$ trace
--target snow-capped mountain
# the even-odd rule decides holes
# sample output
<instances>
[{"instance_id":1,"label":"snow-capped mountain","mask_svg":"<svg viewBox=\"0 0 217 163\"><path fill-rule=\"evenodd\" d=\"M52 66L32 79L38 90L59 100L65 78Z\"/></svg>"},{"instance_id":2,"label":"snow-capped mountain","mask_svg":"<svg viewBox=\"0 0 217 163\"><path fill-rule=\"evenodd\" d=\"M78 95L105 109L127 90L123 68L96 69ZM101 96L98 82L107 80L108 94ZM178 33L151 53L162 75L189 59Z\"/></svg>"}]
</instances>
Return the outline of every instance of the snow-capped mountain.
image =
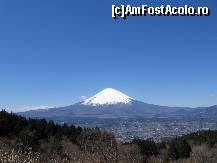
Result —
<instances>
[{"instance_id":1,"label":"snow-capped mountain","mask_svg":"<svg viewBox=\"0 0 217 163\"><path fill-rule=\"evenodd\" d=\"M133 98L130 97L119 91L112 88L107 88L105 89L93 96L81 102L83 103L80 104L86 105L90 105L94 106L101 105L107 105L121 104L128 104L132 103Z\"/></svg>"},{"instance_id":2,"label":"snow-capped mountain","mask_svg":"<svg viewBox=\"0 0 217 163\"><path fill-rule=\"evenodd\" d=\"M21 113L22 115L30 117L35 117L46 118L48 117L52 119L53 117L63 119L66 117L70 119L73 118L91 118L120 118L144 117L152 117L156 115L160 115L174 112L180 109L179 107L173 107L161 106L150 104L145 103L140 101L138 101L127 95L119 91L112 88L106 88L95 95L87 99L75 104L69 106L49 109L45 110L43 109L39 110L35 110Z\"/></svg>"},{"instance_id":3,"label":"snow-capped mountain","mask_svg":"<svg viewBox=\"0 0 217 163\"><path fill-rule=\"evenodd\" d=\"M127 95L117 90L110 88L108 88L103 90L95 95L87 99L75 104L68 106L55 108L35 110L19 113L18 114L28 117L39 118L45 118L54 120L59 122L78 123L82 122L90 124L95 124L95 122L100 123L105 120L123 119L140 118L144 119L145 118L175 118L186 117L190 116L193 117L197 117L198 108L174 107L162 106L145 103L134 99ZM201 110L207 110L207 107Z\"/></svg>"}]
</instances>

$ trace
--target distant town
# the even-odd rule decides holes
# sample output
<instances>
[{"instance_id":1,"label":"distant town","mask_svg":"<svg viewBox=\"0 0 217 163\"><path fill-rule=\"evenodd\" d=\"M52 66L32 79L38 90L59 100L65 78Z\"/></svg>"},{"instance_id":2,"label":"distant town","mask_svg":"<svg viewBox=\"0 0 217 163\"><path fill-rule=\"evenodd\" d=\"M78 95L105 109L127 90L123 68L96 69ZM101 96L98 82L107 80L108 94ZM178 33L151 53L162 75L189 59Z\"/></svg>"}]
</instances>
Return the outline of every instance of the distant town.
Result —
<instances>
[{"instance_id":1,"label":"distant town","mask_svg":"<svg viewBox=\"0 0 217 163\"><path fill-rule=\"evenodd\" d=\"M152 141L159 142L166 141L171 139L172 138L185 135L191 133L203 130L216 130L217 128L217 123L214 121L207 121L209 120L203 121L202 119L188 120L182 120L184 119L176 120L168 120L162 119L164 120L154 119L146 119L142 120L119 120L119 122L115 121L110 123L106 122L107 123L100 122L90 123L92 124L87 123L79 124L80 126L85 127L92 127L99 126L99 127L111 132L115 135L117 140L123 142L129 142L136 138L154 140Z\"/></svg>"}]
</instances>

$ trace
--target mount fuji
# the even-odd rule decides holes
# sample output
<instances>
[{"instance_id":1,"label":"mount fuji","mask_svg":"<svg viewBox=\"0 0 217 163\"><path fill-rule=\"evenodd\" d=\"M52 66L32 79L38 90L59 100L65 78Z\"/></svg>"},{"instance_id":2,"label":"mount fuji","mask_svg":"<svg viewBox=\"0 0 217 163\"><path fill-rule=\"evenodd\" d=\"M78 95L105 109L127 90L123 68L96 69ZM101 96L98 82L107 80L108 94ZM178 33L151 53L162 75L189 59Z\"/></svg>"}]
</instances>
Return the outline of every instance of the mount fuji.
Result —
<instances>
[{"instance_id":1,"label":"mount fuji","mask_svg":"<svg viewBox=\"0 0 217 163\"><path fill-rule=\"evenodd\" d=\"M172 107L155 105L142 102L135 99L117 90L110 88L106 88L100 92L95 95L91 97L69 106L54 108L34 110L18 113L18 114L26 117L39 118L44 118L52 120L59 122L74 123L74 124L98 122L97 123L104 121L111 121L119 119L143 119L158 118L174 119L198 117L199 114L203 112L209 117L209 110L214 111L214 114L212 111L211 115L217 117L217 113L215 107L199 108L177 107Z\"/></svg>"},{"instance_id":2,"label":"mount fuji","mask_svg":"<svg viewBox=\"0 0 217 163\"><path fill-rule=\"evenodd\" d=\"M26 112L18 113L29 117L46 118L52 118L52 117L64 119L64 117L76 117L74 118L83 117L107 118L136 117L151 117L158 114L164 114L176 112L178 110L184 108L175 107L160 106L151 104L143 103L145 102L138 101L127 95L117 90L110 88L106 88L100 92L95 95L80 102L72 105L63 107L46 109L31 110Z\"/></svg>"}]
</instances>

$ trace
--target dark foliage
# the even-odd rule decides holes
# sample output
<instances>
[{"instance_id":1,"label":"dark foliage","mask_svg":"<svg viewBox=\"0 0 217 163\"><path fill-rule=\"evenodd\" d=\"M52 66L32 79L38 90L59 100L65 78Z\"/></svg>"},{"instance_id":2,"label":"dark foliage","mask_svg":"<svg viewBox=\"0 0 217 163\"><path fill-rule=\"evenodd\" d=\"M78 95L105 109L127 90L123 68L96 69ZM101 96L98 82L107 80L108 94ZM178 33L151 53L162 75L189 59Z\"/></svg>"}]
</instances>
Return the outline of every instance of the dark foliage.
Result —
<instances>
[{"instance_id":1,"label":"dark foliage","mask_svg":"<svg viewBox=\"0 0 217 163\"><path fill-rule=\"evenodd\" d=\"M174 139L169 143L169 147L168 152L170 158L174 160L176 160L182 158L188 158L190 156L191 150L191 146L183 139Z\"/></svg>"},{"instance_id":2,"label":"dark foliage","mask_svg":"<svg viewBox=\"0 0 217 163\"><path fill-rule=\"evenodd\" d=\"M56 147L53 149L59 149L58 145L63 137L67 138L73 142L73 143L77 143L77 138L80 134L82 132L82 128L81 127L69 126L66 124L60 125L56 124L52 121L47 122L45 119L40 120L32 119L27 119L20 116L18 116L12 113L8 113L5 111L1 111L0 114L0 137L7 137L7 138L15 140L17 145L22 148L30 147L36 150L40 147L42 143L45 143L51 140L51 144Z\"/></svg>"},{"instance_id":3,"label":"dark foliage","mask_svg":"<svg viewBox=\"0 0 217 163\"><path fill-rule=\"evenodd\" d=\"M202 131L198 132L186 135L182 137L183 139L187 140L187 141L197 145L206 144L207 144L211 147L213 147L217 142L217 131Z\"/></svg>"},{"instance_id":4,"label":"dark foliage","mask_svg":"<svg viewBox=\"0 0 217 163\"><path fill-rule=\"evenodd\" d=\"M149 156L155 155L159 154L159 149L160 149L158 145L158 143L157 145L154 141L148 140L135 139L132 143L135 144L137 144L141 153L144 155Z\"/></svg>"}]
</instances>

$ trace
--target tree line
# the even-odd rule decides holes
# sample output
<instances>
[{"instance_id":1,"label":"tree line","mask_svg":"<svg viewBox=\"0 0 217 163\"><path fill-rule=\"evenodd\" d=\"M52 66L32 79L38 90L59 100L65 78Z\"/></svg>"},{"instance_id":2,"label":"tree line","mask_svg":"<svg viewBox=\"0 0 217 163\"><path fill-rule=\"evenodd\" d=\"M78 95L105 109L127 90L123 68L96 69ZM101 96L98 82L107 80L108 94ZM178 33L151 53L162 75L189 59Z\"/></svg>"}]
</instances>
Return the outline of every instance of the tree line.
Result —
<instances>
[{"instance_id":1,"label":"tree line","mask_svg":"<svg viewBox=\"0 0 217 163\"><path fill-rule=\"evenodd\" d=\"M0 114L0 162L2 158L15 158L15 156L22 161L26 159L34 160L29 162L73 162L114 163L124 162L129 163L133 162L137 163L154 162L169 162L184 159L192 158L192 155L195 151L195 146L199 146L206 144L208 149L215 149L217 142L217 131L204 131L190 134L172 139L167 142L157 143L151 140L147 140L135 139L131 142L125 143L121 142L117 142L113 134L102 130L99 128L83 128L65 124L58 124L52 121L48 121L44 119L37 119L25 118L12 113L9 113L3 110ZM32 154L25 154L30 153Z\"/></svg>"}]
</instances>

